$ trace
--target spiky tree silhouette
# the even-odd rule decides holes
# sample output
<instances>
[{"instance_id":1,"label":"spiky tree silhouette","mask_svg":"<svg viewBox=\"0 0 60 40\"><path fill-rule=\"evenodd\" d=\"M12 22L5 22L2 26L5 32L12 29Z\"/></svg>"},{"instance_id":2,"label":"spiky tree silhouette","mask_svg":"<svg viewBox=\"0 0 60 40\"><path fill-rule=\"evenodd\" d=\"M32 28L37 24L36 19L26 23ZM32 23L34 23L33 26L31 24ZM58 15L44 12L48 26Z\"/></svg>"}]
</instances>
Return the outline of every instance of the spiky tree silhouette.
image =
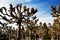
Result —
<instances>
[{"instance_id":1,"label":"spiky tree silhouette","mask_svg":"<svg viewBox=\"0 0 60 40\"><path fill-rule=\"evenodd\" d=\"M27 24L27 27L29 28L29 37L30 37L30 40L32 40L32 35L34 35L35 36L35 39L34 40L36 40L36 31L37 31L38 27L36 24L37 24L38 21L38 19L36 19L36 16L32 17L33 19L32 20L29 20L29 23ZM32 32L34 32L33 34ZM35 34L35 35L34 34Z\"/></svg>"},{"instance_id":2,"label":"spiky tree silhouette","mask_svg":"<svg viewBox=\"0 0 60 40\"><path fill-rule=\"evenodd\" d=\"M54 22L53 25L55 29L57 37L57 40L58 40L60 27L60 3L57 10L56 6L51 6L52 16L56 18L55 20L54 18Z\"/></svg>"},{"instance_id":3,"label":"spiky tree silhouette","mask_svg":"<svg viewBox=\"0 0 60 40\"><path fill-rule=\"evenodd\" d=\"M25 6L22 6L22 4L18 4L17 6L13 7L13 5L11 3L8 11L6 7L4 7L0 8L0 13L1 11L0 16L1 17L3 17L1 19L5 20L7 24L11 23L9 24L16 23L19 27L18 26L19 30L18 33L19 33L18 37L19 35L18 40L22 39L21 38L21 34L20 31L21 33L21 28L22 22L26 21L27 20L29 20L27 19L34 15L37 11L37 9L31 8L31 10L28 10L30 9ZM2 11L5 10L5 12ZM9 16L10 18L11 19L8 18ZM29 21L27 21L27 22L28 22ZM1 22L1 24L2 24L2 23Z\"/></svg>"},{"instance_id":4,"label":"spiky tree silhouette","mask_svg":"<svg viewBox=\"0 0 60 40\"><path fill-rule=\"evenodd\" d=\"M27 27L27 31L26 29L27 35L29 35L29 40L32 40L32 35L35 35L33 34L32 34L32 30L34 33L34 30L38 28L38 26L36 25L38 21L37 17L35 16L33 16L29 18L25 21L24 22ZM35 32L35 33L36 33L37 32Z\"/></svg>"}]
</instances>

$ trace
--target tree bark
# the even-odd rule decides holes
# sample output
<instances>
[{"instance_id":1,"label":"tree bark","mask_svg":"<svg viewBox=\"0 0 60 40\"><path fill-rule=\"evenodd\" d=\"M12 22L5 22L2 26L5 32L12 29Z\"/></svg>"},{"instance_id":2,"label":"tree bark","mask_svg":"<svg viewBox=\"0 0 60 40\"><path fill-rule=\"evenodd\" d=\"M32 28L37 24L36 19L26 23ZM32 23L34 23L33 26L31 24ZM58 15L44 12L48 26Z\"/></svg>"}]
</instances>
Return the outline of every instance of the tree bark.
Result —
<instances>
[{"instance_id":1,"label":"tree bark","mask_svg":"<svg viewBox=\"0 0 60 40\"><path fill-rule=\"evenodd\" d=\"M22 19L21 17L18 21L19 27L19 34L18 37L19 35L18 40L21 40L21 25Z\"/></svg>"}]
</instances>

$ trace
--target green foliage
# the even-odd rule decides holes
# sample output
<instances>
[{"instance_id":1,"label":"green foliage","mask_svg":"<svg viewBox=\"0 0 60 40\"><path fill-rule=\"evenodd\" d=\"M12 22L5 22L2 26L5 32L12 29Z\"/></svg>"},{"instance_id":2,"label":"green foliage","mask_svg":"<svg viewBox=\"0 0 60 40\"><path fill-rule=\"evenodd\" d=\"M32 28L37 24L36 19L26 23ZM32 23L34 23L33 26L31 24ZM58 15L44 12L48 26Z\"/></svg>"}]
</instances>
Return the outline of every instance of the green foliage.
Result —
<instances>
[{"instance_id":1,"label":"green foliage","mask_svg":"<svg viewBox=\"0 0 60 40\"><path fill-rule=\"evenodd\" d=\"M48 29L46 23L43 24L44 29Z\"/></svg>"},{"instance_id":2,"label":"green foliage","mask_svg":"<svg viewBox=\"0 0 60 40\"><path fill-rule=\"evenodd\" d=\"M0 37L6 37L8 35L0 33Z\"/></svg>"},{"instance_id":3,"label":"green foliage","mask_svg":"<svg viewBox=\"0 0 60 40\"><path fill-rule=\"evenodd\" d=\"M44 38L44 40L51 40L51 39L49 35L45 35Z\"/></svg>"}]
</instances>

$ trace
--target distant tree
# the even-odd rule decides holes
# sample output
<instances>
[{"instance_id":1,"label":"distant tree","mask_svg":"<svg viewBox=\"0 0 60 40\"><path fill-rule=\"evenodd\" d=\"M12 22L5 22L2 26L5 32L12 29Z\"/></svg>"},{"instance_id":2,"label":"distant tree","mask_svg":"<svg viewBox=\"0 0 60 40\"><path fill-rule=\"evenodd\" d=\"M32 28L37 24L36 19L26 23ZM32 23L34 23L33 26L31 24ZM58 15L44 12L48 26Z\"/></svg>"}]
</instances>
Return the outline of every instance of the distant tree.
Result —
<instances>
[{"instance_id":1,"label":"distant tree","mask_svg":"<svg viewBox=\"0 0 60 40\"><path fill-rule=\"evenodd\" d=\"M48 29L46 22L45 24L44 22L43 27L44 29Z\"/></svg>"}]
</instances>

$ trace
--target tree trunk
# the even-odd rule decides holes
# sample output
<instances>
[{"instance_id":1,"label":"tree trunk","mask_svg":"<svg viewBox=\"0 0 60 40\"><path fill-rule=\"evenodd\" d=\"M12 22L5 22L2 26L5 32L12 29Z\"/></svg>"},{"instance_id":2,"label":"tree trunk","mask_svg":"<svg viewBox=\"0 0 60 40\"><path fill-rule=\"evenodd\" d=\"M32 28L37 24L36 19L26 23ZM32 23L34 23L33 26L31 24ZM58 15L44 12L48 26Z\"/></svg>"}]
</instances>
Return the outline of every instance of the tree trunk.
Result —
<instances>
[{"instance_id":1,"label":"tree trunk","mask_svg":"<svg viewBox=\"0 0 60 40\"><path fill-rule=\"evenodd\" d=\"M11 35L9 33L9 40L11 40Z\"/></svg>"},{"instance_id":2,"label":"tree trunk","mask_svg":"<svg viewBox=\"0 0 60 40\"><path fill-rule=\"evenodd\" d=\"M41 40L44 40L44 37L42 35Z\"/></svg>"},{"instance_id":3,"label":"tree trunk","mask_svg":"<svg viewBox=\"0 0 60 40\"><path fill-rule=\"evenodd\" d=\"M29 40L31 40L31 30L29 30Z\"/></svg>"},{"instance_id":4,"label":"tree trunk","mask_svg":"<svg viewBox=\"0 0 60 40\"><path fill-rule=\"evenodd\" d=\"M19 29L19 35L18 40L21 40L21 26L22 18L20 17L19 21L18 19Z\"/></svg>"},{"instance_id":5,"label":"tree trunk","mask_svg":"<svg viewBox=\"0 0 60 40\"><path fill-rule=\"evenodd\" d=\"M24 40L23 35L22 33L22 40Z\"/></svg>"},{"instance_id":6,"label":"tree trunk","mask_svg":"<svg viewBox=\"0 0 60 40\"><path fill-rule=\"evenodd\" d=\"M41 39L39 34L39 39L37 40L41 40Z\"/></svg>"},{"instance_id":7,"label":"tree trunk","mask_svg":"<svg viewBox=\"0 0 60 40\"><path fill-rule=\"evenodd\" d=\"M35 40L36 40L36 32L35 34Z\"/></svg>"},{"instance_id":8,"label":"tree trunk","mask_svg":"<svg viewBox=\"0 0 60 40\"><path fill-rule=\"evenodd\" d=\"M25 40L26 40L26 34L25 36Z\"/></svg>"},{"instance_id":9,"label":"tree trunk","mask_svg":"<svg viewBox=\"0 0 60 40\"><path fill-rule=\"evenodd\" d=\"M57 36L57 40L58 40L58 34Z\"/></svg>"},{"instance_id":10,"label":"tree trunk","mask_svg":"<svg viewBox=\"0 0 60 40\"><path fill-rule=\"evenodd\" d=\"M52 35L51 40L54 40L54 36L53 37Z\"/></svg>"},{"instance_id":11,"label":"tree trunk","mask_svg":"<svg viewBox=\"0 0 60 40\"><path fill-rule=\"evenodd\" d=\"M21 38L21 36L20 31L21 33L20 28L20 24L19 26L19 35L18 40L22 39Z\"/></svg>"},{"instance_id":12,"label":"tree trunk","mask_svg":"<svg viewBox=\"0 0 60 40\"><path fill-rule=\"evenodd\" d=\"M16 40L17 40L17 29L16 31Z\"/></svg>"}]
</instances>

